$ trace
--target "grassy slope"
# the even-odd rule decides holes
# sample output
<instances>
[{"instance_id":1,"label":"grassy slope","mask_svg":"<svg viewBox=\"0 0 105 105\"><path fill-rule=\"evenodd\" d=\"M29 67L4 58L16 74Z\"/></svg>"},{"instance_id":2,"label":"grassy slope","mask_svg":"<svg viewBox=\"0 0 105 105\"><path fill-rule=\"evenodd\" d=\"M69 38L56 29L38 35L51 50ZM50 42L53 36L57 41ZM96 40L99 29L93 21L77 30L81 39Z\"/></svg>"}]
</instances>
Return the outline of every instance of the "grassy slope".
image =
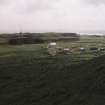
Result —
<instances>
[{"instance_id":1,"label":"grassy slope","mask_svg":"<svg viewBox=\"0 0 105 105\"><path fill-rule=\"evenodd\" d=\"M105 103L105 64L105 56L100 57L90 61L86 61L86 62L76 65L70 65L70 60L66 58L65 59L61 58L51 58L47 57L46 59L42 57L36 57L37 53L31 51L31 54L26 50L19 52L20 50L18 52L18 56L14 48L14 55L10 56L2 57L0 59L0 105L71 105L100 105L98 104L104 105ZM33 56L36 55L35 57Z\"/></svg>"},{"instance_id":2,"label":"grassy slope","mask_svg":"<svg viewBox=\"0 0 105 105\"><path fill-rule=\"evenodd\" d=\"M78 48L81 47L85 47L87 48L93 46L104 46L104 41L105 39L99 40L101 39L90 39L84 38L77 42L72 42L58 43L58 45L66 47L68 47L74 51L74 55L70 55L70 56L63 55L55 57L51 57L47 55L45 49L42 48L46 46L44 45L32 45L10 46L0 46L0 105L71 105L100 105L98 104L104 105L105 101L104 102L105 92L104 86L105 80L104 72L105 68L104 63L105 65L105 56L100 57L90 61L86 61L83 63L76 65L72 65L72 63L75 63L81 60L83 61L87 59L88 60L94 57L90 52L79 54L78 53Z\"/></svg>"}]
</instances>

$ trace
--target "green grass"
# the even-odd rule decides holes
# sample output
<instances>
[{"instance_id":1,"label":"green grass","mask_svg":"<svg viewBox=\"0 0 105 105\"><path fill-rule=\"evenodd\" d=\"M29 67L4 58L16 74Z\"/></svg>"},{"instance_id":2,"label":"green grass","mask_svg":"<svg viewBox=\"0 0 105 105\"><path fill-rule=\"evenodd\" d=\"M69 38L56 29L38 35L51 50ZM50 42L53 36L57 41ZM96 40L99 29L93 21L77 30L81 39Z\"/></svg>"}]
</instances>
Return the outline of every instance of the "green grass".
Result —
<instances>
[{"instance_id":1,"label":"green grass","mask_svg":"<svg viewBox=\"0 0 105 105\"><path fill-rule=\"evenodd\" d=\"M42 57L39 59L35 57L30 59L30 57L26 56L22 58L21 57L23 56L16 56L5 60L5 61L2 65L0 61L0 104L3 105L54 105L92 105L92 104L96 105L100 104L104 105L105 101L104 97L105 95L105 87L104 89L105 83L104 85L105 77L105 64L104 66L105 60L105 56L103 56L99 58L79 64L75 65L71 65L71 62L69 61L67 56L63 57L47 58L46 59Z\"/></svg>"},{"instance_id":2,"label":"green grass","mask_svg":"<svg viewBox=\"0 0 105 105\"><path fill-rule=\"evenodd\" d=\"M19 45L13 46L5 45L1 45L0 48L0 105L100 105L104 105L105 101L104 96L105 98L105 59L104 52L102 53L97 53L97 56L88 50L92 46L99 46L104 47L104 40L98 39L92 39L88 40L83 38L80 39L82 40L75 42L58 42L58 46L65 47L69 47L73 53L69 55L59 54L58 55L53 57L49 55L48 54L46 48L47 44L41 44ZM87 51L83 52L79 52L79 47L87 47ZM96 58L93 57L98 57Z\"/></svg>"},{"instance_id":3,"label":"green grass","mask_svg":"<svg viewBox=\"0 0 105 105\"><path fill-rule=\"evenodd\" d=\"M69 41L65 42L57 42L57 45L63 48L70 48L70 49L72 53L73 54L67 55L63 55L57 54L57 56L53 57L51 57L48 53L47 48L46 50L47 43L43 44L37 44L21 45L12 46L8 45L0 45L0 60L1 58L0 62L2 62L2 59L11 59L12 57L21 62L21 60L25 60L28 61L26 60L34 61L34 59L46 59L44 60L48 59L52 60L52 58L56 60L56 58L60 60L59 61L62 59L65 60L65 58L71 61L73 61L73 62L71 63L75 63L74 61L76 61L77 63L77 61L81 62L81 61L93 59L94 57L99 56L104 54L104 52L97 52L97 54L94 53L89 50L90 47L100 47L105 48L105 39L101 38L93 38L95 39L88 37L89 38L81 37L82 38L78 41L72 42ZM79 49L82 47L86 48L86 51L82 52Z\"/></svg>"}]
</instances>

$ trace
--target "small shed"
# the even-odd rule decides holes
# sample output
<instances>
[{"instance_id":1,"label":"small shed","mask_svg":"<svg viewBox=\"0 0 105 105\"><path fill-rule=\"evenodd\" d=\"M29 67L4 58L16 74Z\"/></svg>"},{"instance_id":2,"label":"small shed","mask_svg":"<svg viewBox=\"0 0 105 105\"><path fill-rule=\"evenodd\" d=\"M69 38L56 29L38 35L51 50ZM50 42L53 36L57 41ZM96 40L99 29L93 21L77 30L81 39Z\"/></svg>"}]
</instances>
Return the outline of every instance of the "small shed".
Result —
<instances>
[{"instance_id":1,"label":"small shed","mask_svg":"<svg viewBox=\"0 0 105 105\"><path fill-rule=\"evenodd\" d=\"M48 53L53 56L57 54L57 50L56 49L57 45L56 42L50 42L47 47L48 49Z\"/></svg>"},{"instance_id":2,"label":"small shed","mask_svg":"<svg viewBox=\"0 0 105 105\"><path fill-rule=\"evenodd\" d=\"M86 48L82 47L81 46L80 51L85 51L85 49Z\"/></svg>"},{"instance_id":3,"label":"small shed","mask_svg":"<svg viewBox=\"0 0 105 105\"><path fill-rule=\"evenodd\" d=\"M56 48L56 44L57 46L56 42L51 42L48 44L48 48Z\"/></svg>"}]
</instances>

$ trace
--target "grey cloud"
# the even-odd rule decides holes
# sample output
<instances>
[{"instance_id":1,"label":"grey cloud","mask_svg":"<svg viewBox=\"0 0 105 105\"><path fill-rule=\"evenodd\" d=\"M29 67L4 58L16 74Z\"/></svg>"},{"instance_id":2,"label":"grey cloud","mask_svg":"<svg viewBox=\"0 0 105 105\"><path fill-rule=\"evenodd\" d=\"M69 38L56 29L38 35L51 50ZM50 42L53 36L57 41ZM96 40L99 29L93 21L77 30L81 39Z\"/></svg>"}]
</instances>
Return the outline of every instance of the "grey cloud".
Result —
<instances>
[{"instance_id":1,"label":"grey cloud","mask_svg":"<svg viewBox=\"0 0 105 105\"><path fill-rule=\"evenodd\" d=\"M83 2L94 5L104 5L105 4L105 0L82 0Z\"/></svg>"},{"instance_id":2,"label":"grey cloud","mask_svg":"<svg viewBox=\"0 0 105 105\"><path fill-rule=\"evenodd\" d=\"M12 1L13 0L0 0L0 6L9 5Z\"/></svg>"},{"instance_id":3,"label":"grey cloud","mask_svg":"<svg viewBox=\"0 0 105 105\"><path fill-rule=\"evenodd\" d=\"M104 4L105 2L105 0L63 0L0 0L0 31L3 32L7 32L5 31L12 32L19 31L21 26L21 29L24 31L30 31L34 32L39 31L65 31L69 32L72 31L89 30L103 30L105 29L105 25L104 23L105 21L104 16L105 18L104 12L105 14L105 7L100 4ZM90 6L90 4L95 5L100 5L100 7L98 9L98 6ZM89 4L85 9L84 7L88 4ZM83 2L85 2L86 5L85 6ZM2 10L1 8L2 6ZM100 10L101 8L101 12Z\"/></svg>"},{"instance_id":4,"label":"grey cloud","mask_svg":"<svg viewBox=\"0 0 105 105\"><path fill-rule=\"evenodd\" d=\"M40 12L48 11L53 10L57 11L56 10L55 5L61 1L64 1L62 0L1 0L0 3L0 13L2 10L2 14L4 12L8 12L9 14L9 12L13 14L14 16L14 14L17 15L23 16L24 15L28 15L32 14L32 15L37 12L39 11Z\"/></svg>"},{"instance_id":5,"label":"grey cloud","mask_svg":"<svg viewBox=\"0 0 105 105\"><path fill-rule=\"evenodd\" d=\"M6 3L6 0L0 0L0 5L2 5Z\"/></svg>"},{"instance_id":6,"label":"grey cloud","mask_svg":"<svg viewBox=\"0 0 105 105\"><path fill-rule=\"evenodd\" d=\"M0 3L0 5L5 6L5 5L11 7L9 8L15 12L22 14L27 13L25 14L30 13L37 11L39 11L42 10L40 11L47 10L54 9L54 6L56 2L60 1L62 0L8 0L10 1L6 0L1 0Z\"/></svg>"}]
</instances>

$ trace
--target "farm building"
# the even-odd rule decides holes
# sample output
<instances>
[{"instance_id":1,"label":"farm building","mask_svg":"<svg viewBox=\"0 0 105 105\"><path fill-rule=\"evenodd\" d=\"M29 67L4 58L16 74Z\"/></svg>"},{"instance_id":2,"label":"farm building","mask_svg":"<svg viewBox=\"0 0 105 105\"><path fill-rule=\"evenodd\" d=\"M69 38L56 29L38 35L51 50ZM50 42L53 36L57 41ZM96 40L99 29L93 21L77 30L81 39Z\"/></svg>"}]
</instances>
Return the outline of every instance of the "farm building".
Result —
<instances>
[{"instance_id":1,"label":"farm building","mask_svg":"<svg viewBox=\"0 0 105 105\"><path fill-rule=\"evenodd\" d=\"M82 48L81 46L80 51L85 51L86 50L83 46Z\"/></svg>"},{"instance_id":2,"label":"farm building","mask_svg":"<svg viewBox=\"0 0 105 105\"><path fill-rule=\"evenodd\" d=\"M57 46L56 42L51 42L48 44L48 48L56 48L56 44Z\"/></svg>"},{"instance_id":3,"label":"farm building","mask_svg":"<svg viewBox=\"0 0 105 105\"><path fill-rule=\"evenodd\" d=\"M49 42L47 47L48 49L48 53L53 56L55 56L57 54L57 50L56 49L57 45L56 42L50 42L50 44Z\"/></svg>"}]
</instances>

